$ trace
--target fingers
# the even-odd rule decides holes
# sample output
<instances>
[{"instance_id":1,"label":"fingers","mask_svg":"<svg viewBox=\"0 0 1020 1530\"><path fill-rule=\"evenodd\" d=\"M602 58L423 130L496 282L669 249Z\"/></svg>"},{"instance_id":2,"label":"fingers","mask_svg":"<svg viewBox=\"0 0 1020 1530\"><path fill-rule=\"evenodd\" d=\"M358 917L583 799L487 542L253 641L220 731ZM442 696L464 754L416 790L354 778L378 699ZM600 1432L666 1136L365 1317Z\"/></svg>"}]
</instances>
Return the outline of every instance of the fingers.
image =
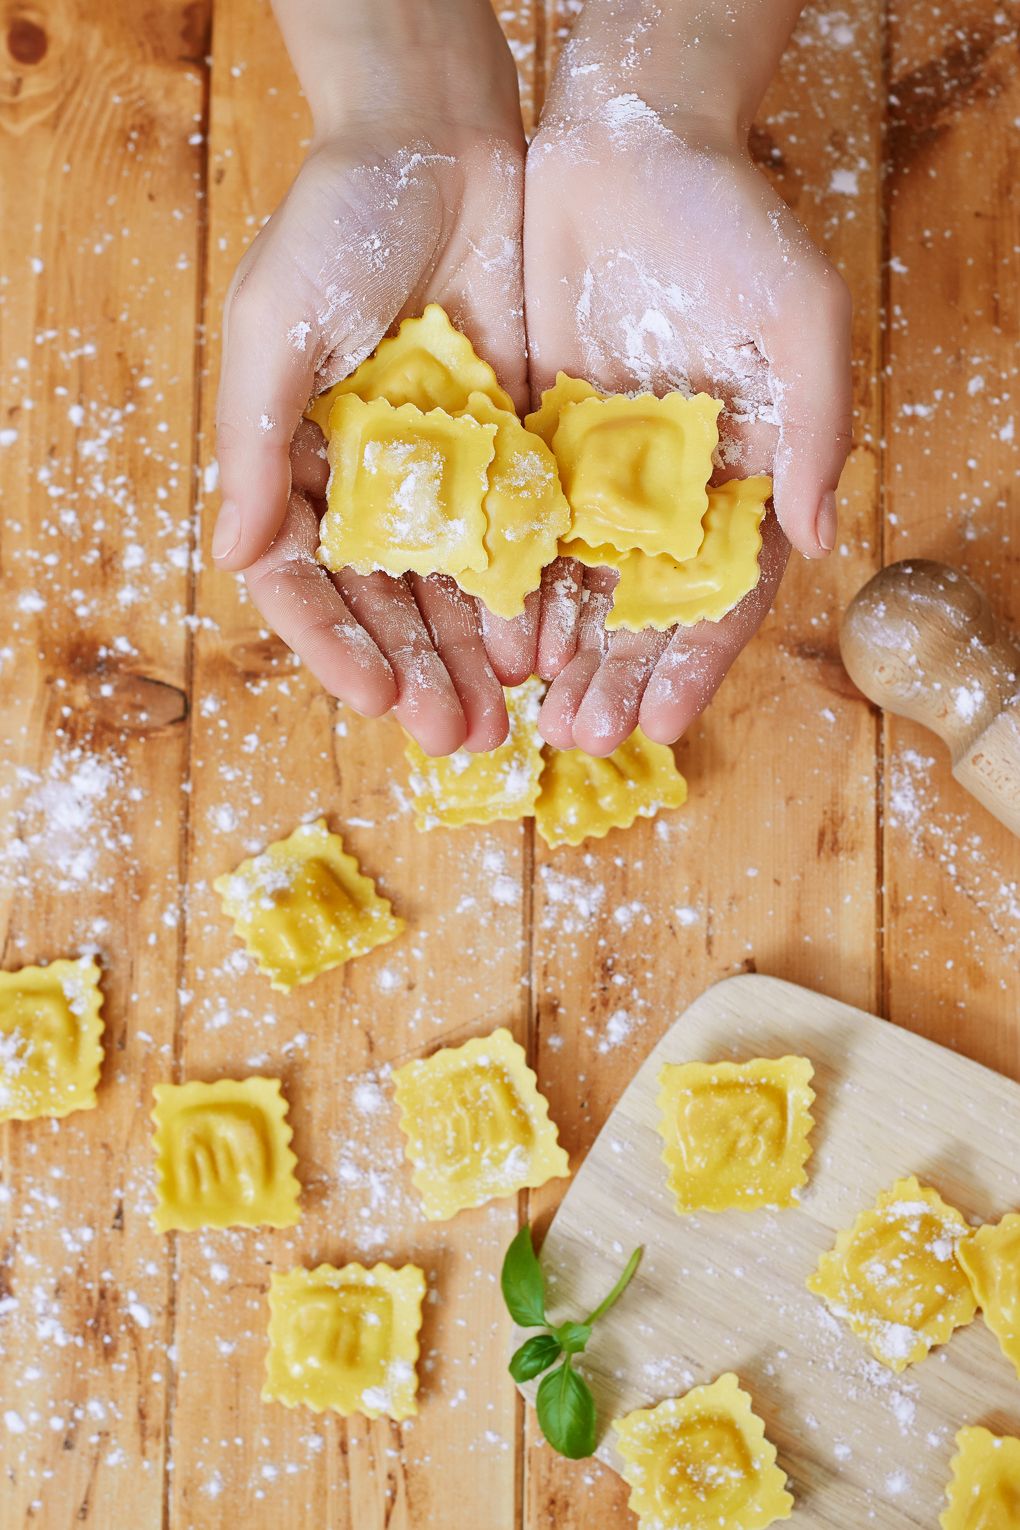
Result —
<instances>
[{"instance_id":1,"label":"fingers","mask_svg":"<svg viewBox=\"0 0 1020 1530\"><path fill-rule=\"evenodd\" d=\"M551 681L559 674L577 651L584 573L583 567L573 559L558 558L543 571L541 590L541 604L534 671L542 678Z\"/></svg>"},{"instance_id":2,"label":"fingers","mask_svg":"<svg viewBox=\"0 0 1020 1530\"><path fill-rule=\"evenodd\" d=\"M458 693L442 660L436 652L411 589L405 581L379 572L362 577L349 570L333 576L335 585L352 613L387 657L394 676L397 692L394 709L398 719L429 755L443 755L453 752L466 741L468 727Z\"/></svg>"},{"instance_id":3,"label":"fingers","mask_svg":"<svg viewBox=\"0 0 1020 1530\"><path fill-rule=\"evenodd\" d=\"M646 686L657 662L668 646L670 634L654 631L636 633L622 632L612 635L606 656L595 673L578 707L573 726L575 744L589 754L597 756L608 755L632 733L638 724L639 713Z\"/></svg>"},{"instance_id":4,"label":"fingers","mask_svg":"<svg viewBox=\"0 0 1020 1530\"><path fill-rule=\"evenodd\" d=\"M297 426L291 445L291 470L294 489L319 501L325 498L329 472L325 436L313 421L302 419Z\"/></svg>"},{"instance_id":5,"label":"fingers","mask_svg":"<svg viewBox=\"0 0 1020 1530\"><path fill-rule=\"evenodd\" d=\"M255 246L243 263L227 301L224 317L224 345L217 410L217 455L223 499L212 542L212 553L222 568L245 569L265 552L282 524L291 488L290 446L294 432L313 387L315 344L310 322L288 308L286 297L275 282L270 286Z\"/></svg>"},{"instance_id":6,"label":"fingers","mask_svg":"<svg viewBox=\"0 0 1020 1530\"><path fill-rule=\"evenodd\" d=\"M507 620L494 615L479 600L478 610L482 636L489 662L502 685L510 687L517 686L536 672L536 658L541 608L540 591L534 591L525 598L525 610L521 616Z\"/></svg>"},{"instance_id":7,"label":"fingers","mask_svg":"<svg viewBox=\"0 0 1020 1530\"><path fill-rule=\"evenodd\" d=\"M508 730L508 718L502 688L487 659L474 602L461 592L452 579L442 576L423 577L411 574L409 582L433 644L445 667L461 705L466 725L464 747L472 751L487 751L495 748L505 740Z\"/></svg>"},{"instance_id":8,"label":"fingers","mask_svg":"<svg viewBox=\"0 0 1020 1530\"><path fill-rule=\"evenodd\" d=\"M774 470L774 500L779 522L793 546L808 557L822 557L834 548L837 532L836 487L851 444L851 301L845 284L833 269L827 266L795 306L781 304L763 332L761 344L769 362L780 431Z\"/></svg>"},{"instance_id":9,"label":"fingers","mask_svg":"<svg viewBox=\"0 0 1020 1530\"><path fill-rule=\"evenodd\" d=\"M296 493L291 495L284 523L268 551L246 571L246 580L252 599L267 622L302 660L327 690L365 716L379 716L397 701L397 686L388 661L352 615L324 569L316 563L314 554L318 541L318 518L306 498Z\"/></svg>"},{"instance_id":10,"label":"fingers","mask_svg":"<svg viewBox=\"0 0 1020 1530\"><path fill-rule=\"evenodd\" d=\"M738 654L757 631L772 604L786 565L789 547L775 516L769 513L762 527L761 577L757 586L734 610L717 623L703 622L694 627L676 629L646 685L638 716L639 725L648 737L660 743L672 743L681 737L706 708Z\"/></svg>"},{"instance_id":11,"label":"fingers","mask_svg":"<svg viewBox=\"0 0 1020 1530\"><path fill-rule=\"evenodd\" d=\"M575 748L574 721L585 694L605 655L608 641L603 627L612 602L612 593L617 577L614 570L594 568L585 572L578 627L576 652L552 682L541 709L538 726L542 737L555 748Z\"/></svg>"}]
</instances>

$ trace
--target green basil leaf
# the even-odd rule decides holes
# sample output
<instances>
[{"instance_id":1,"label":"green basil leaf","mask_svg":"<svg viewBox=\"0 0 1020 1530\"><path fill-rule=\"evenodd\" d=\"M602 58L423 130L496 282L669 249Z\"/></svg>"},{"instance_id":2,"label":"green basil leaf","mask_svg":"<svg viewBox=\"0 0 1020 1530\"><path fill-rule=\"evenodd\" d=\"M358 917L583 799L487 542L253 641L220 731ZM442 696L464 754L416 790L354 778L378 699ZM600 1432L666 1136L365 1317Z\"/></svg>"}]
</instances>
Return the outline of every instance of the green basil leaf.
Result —
<instances>
[{"instance_id":1,"label":"green basil leaf","mask_svg":"<svg viewBox=\"0 0 1020 1530\"><path fill-rule=\"evenodd\" d=\"M596 1444L596 1417L594 1399L586 1382L571 1366L568 1358L562 1366L545 1374L539 1386L536 1401L538 1420L545 1438L557 1452L571 1459L582 1459L593 1455Z\"/></svg>"},{"instance_id":2,"label":"green basil leaf","mask_svg":"<svg viewBox=\"0 0 1020 1530\"><path fill-rule=\"evenodd\" d=\"M560 1342L551 1334L544 1333L534 1335L523 1343L513 1355L509 1364L510 1375L517 1382L524 1382L533 1379L554 1364L562 1352Z\"/></svg>"},{"instance_id":3,"label":"green basil leaf","mask_svg":"<svg viewBox=\"0 0 1020 1530\"><path fill-rule=\"evenodd\" d=\"M501 1287L508 1311L518 1325L524 1327L536 1327L545 1325L545 1290L543 1273L534 1249L530 1227L525 1225L520 1230L508 1248L501 1271Z\"/></svg>"},{"instance_id":4,"label":"green basil leaf","mask_svg":"<svg viewBox=\"0 0 1020 1530\"><path fill-rule=\"evenodd\" d=\"M551 1331L566 1355L570 1355L583 1352L591 1336L592 1330L590 1324L571 1321L567 1321Z\"/></svg>"}]
</instances>

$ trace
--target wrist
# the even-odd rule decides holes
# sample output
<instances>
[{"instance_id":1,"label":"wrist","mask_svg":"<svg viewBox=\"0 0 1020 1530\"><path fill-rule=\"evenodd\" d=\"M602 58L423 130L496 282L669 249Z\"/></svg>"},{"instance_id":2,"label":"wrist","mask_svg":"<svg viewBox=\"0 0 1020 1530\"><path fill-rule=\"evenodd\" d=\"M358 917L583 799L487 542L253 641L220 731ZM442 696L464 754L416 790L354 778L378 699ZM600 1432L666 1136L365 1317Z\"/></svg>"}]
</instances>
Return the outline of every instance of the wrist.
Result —
<instances>
[{"instance_id":1,"label":"wrist","mask_svg":"<svg viewBox=\"0 0 1020 1530\"><path fill-rule=\"evenodd\" d=\"M374 0L369 4L330 0L274 0L274 7L287 48L311 110L317 141L344 135L356 126L390 124L398 120L409 138L429 138L434 124L521 141L522 137L515 65L488 0L447 0L423 6L415 0Z\"/></svg>"}]
</instances>

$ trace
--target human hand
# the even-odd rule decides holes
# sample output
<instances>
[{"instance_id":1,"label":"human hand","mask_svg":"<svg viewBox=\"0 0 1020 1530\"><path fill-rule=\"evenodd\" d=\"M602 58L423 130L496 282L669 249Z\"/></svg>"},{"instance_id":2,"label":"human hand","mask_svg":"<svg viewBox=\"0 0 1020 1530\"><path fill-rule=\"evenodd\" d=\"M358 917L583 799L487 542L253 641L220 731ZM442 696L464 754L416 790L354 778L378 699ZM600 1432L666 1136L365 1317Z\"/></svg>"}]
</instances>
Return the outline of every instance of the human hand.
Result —
<instances>
[{"instance_id":1,"label":"human hand","mask_svg":"<svg viewBox=\"0 0 1020 1530\"><path fill-rule=\"evenodd\" d=\"M574 568L564 587L556 655L540 647L539 671L553 680L539 721L544 737L558 747L608 754L638 725L653 739L672 743L700 714L771 605L787 560L788 542L808 557L824 556L836 542L835 490L850 441L849 296L842 281L751 161L732 126L654 111L634 91L593 90L587 70L576 88L569 71L559 81L526 162L525 292L533 392L552 385L557 369L582 377L608 392L703 390L723 399L720 479L772 472L775 510L764 521L760 583L724 620L661 633L603 632L615 573Z\"/></svg>"},{"instance_id":2,"label":"human hand","mask_svg":"<svg viewBox=\"0 0 1020 1530\"><path fill-rule=\"evenodd\" d=\"M317 118L314 145L285 200L240 262L226 305L217 443L223 501L212 547L220 567L244 571L251 596L265 618L330 692L369 716L391 709L428 752L493 748L505 735L507 723L501 685L523 679L520 629L537 626L536 602L519 624L487 624L488 659L477 605L448 579L327 573L315 560L327 475L321 432L301 417L309 397L352 371L397 319L438 301L467 333L519 405L526 403L521 264L523 145L514 65L490 9L482 0L458 0L462 18L445 17L457 44L401 0L379 0L376 7L324 14L313 39L293 35L307 23L307 12L281 9L280 20ZM331 48L347 70L342 111L334 103L335 79L319 54ZM328 26L353 26L355 34L329 44ZM460 67L455 98L444 83L444 71ZM380 53L385 58L386 84L380 87Z\"/></svg>"}]
</instances>

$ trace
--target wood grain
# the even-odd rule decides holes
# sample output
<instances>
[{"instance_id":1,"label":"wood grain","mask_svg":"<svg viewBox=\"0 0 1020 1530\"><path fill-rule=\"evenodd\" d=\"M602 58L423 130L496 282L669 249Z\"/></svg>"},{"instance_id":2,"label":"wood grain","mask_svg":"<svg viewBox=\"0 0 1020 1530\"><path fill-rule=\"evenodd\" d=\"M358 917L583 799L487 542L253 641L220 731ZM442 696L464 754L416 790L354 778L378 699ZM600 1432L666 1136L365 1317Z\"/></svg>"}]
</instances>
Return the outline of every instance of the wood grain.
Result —
<instances>
[{"instance_id":1,"label":"wood grain","mask_svg":"<svg viewBox=\"0 0 1020 1530\"><path fill-rule=\"evenodd\" d=\"M600 1324L582 1365L600 1407L601 1457L618 1466L609 1420L735 1370L750 1392L791 1482L797 1523L809 1530L854 1530L868 1522L895 1530L933 1526L940 1511L957 1427L979 1423L1010 1434L1020 1429L1020 1389L1012 1366L981 1321L955 1334L948 1345L898 1377L888 1371L804 1289L804 1281L840 1231L897 1178L915 1173L971 1219L996 1219L1016 1203L1015 1162L1020 1085L856 1009L772 978L745 974L722 982L701 995L657 1043L624 1094L568 1190L541 1249L553 1322L592 1310L614 1282L631 1247L644 1245L643 1261L627 1294ZM815 1067L814 1150L800 1207L791 1210L677 1216L657 1132L659 1075L665 1062L787 1056L807 1056Z\"/></svg>"},{"instance_id":2,"label":"wood grain","mask_svg":"<svg viewBox=\"0 0 1020 1530\"><path fill-rule=\"evenodd\" d=\"M389 1067L436 1044L508 1022L527 1043L576 1166L647 1051L706 983L758 966L876 1010L1012 1073L1020 1072L1016 1003L1020 862L908 723L880 724L837 660L837 615L883 557L884 511L895 515L884 556L933 555L964 563L988 589L1000 618L1018 622L1014 406L1017 329L1016 84L1010 13L969 0L924 6L809 7L752 136L752 152L847 275L855 295L856 446L843 481L841 545L828 565L792 567L776 612L680 755L693 790L686 810L578 850L537 851L526 827L417 837L405 805L398 729L339 717L245 604L237 582L193 562L194 512L206 546L215 496L212 425L220 304L232 267L286 188L303 150L308 121L265 0L148 6L143 19L109 2L10 3L0 38L0 195L4 196L0 352L0 705L0 912L7 968L97 944L105 961L109 1050L98 1111L65 1121L4 1127L0 1318L0 1521L3 1525L188 1530L314 1522L334 1530L566 1530L630 1522L615 1474L551 1457L504 1372L508 1335L495 1282L502 1252L522 1214L547 1218L558 1190L428 1227L417 1214L387 1093ZM297 1260L419 1257L441 1297L426 1308L421 1418L402 1428L308 1418L259 1403L268 1272ZM291 1100L306 1219L291 1233L154 1237L148 1091L157 1078L280 1070ZM321 810L410 920L405 940L292 996L277 996L239 966L209 883L225 866ZM532 122L575 8L572 0L525 0L499 8L521 68L524 111Z\"/></svg>"}]
</instances>

